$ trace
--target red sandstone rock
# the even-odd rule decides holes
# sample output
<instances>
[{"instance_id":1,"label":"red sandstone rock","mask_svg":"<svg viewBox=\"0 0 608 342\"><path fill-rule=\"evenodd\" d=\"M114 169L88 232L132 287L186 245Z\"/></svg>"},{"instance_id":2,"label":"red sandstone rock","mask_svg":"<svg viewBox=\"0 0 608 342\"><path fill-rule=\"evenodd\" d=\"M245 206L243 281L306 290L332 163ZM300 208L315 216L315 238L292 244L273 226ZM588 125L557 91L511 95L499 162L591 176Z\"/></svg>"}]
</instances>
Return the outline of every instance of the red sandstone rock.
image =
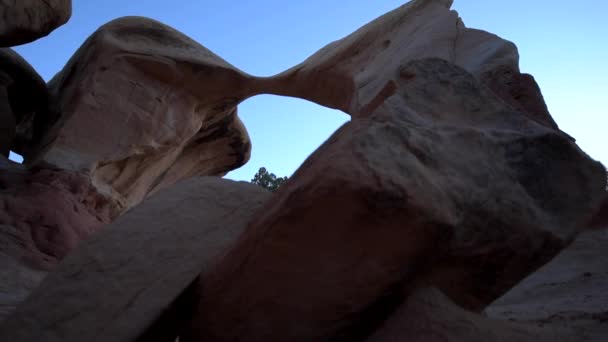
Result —
<instances>
[{"instance_id":1,"label":"red sandstone rock","mask_svg":"<svg viewBox=\"0 0 608 342\"><path fill-rule=\"evenodd\" d=\"M113 208L111 201L98 194L86 176L55 169L28 169L23 165L15 163L3 158L0 167L0 267L3 271L0 280L0 320L10 313L38 284L47 271L54 269L58 262L83 240L109 222Z\"/></svg>"},{"instance_id":2,"label":"red sandstone rock","mask_svg":"<svg viewBox=\"0 0 608 342\"><path fill-rule=\"evenodd\" d=\"M71 0L16 0L14 1L4 1L0 2L0 46L4 47L25 44L40 38L46 36L56 28L66 23L71 16L72 7Z\"/></svg>"},{"instance_id":3,"label":"red sandstone rock","mask_svg":"<svg viewBox=\"0 0 608 342\"><path fill-rule=\"evenodd\" d=\"M21 259L37 269L49 270L82 240L110 221L112 214L116 209L108 199L99 194L91 184L89 178L84 175L56 169L27 169L18 163L0 170L0 225L17 228L11 235L15 235L18 244L24 251Z\"/></svg>"}]
</instances>

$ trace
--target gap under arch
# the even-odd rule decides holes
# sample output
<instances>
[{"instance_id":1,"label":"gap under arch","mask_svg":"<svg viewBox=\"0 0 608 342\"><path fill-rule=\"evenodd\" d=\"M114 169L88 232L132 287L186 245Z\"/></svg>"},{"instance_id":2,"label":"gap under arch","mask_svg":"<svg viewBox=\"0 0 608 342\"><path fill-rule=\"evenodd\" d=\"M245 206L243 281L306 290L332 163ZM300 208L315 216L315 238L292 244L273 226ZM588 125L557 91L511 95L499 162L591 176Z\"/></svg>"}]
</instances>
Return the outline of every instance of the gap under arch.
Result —
<instances>
[{"instance_id":1,"label":"gap under arch","mask_svg":"<svg viewBox=\"0 0 608 342\"><path fill-rule=\"evenodd\" d=\"M342 111L328 108L300 98L264 94L255 96L246 100L238 106L238 113L248 131L252 145L251 158L244 166L228 173L225 178L242 181L250 181L261 166L279 177L291 176L310 154L314 151L341 126L350 120L350 116Z\"/></svg>"}]
</instances>

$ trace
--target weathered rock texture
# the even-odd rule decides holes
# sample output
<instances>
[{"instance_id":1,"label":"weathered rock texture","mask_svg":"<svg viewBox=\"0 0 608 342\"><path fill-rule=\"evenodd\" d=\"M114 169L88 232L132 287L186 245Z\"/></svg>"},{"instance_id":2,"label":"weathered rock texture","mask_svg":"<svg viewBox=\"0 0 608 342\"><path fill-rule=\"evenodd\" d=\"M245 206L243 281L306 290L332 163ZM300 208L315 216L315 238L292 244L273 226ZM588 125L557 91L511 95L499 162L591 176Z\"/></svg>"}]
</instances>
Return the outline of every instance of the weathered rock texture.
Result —
<instances>
[{"instance_id":1,"label":"weathered rock texture","mask_svg":"<svg viewBox=\"0 0 608 342\"><path fill-rule=\"evenodd\" d=\"M401 76L397 70L411 60L434 57L440 58L462 67L495 92L502 100L540 123L552 127L557 127L547 110L539 89L532 76L519 73L517 48L514 44L485 31L467 28L458 16L457 12L449 10L452 0L414 0L364 26L350 35L326 46L300 64L269 80L268 88L279 94L305 98L328 107L340 109L356 117L368 115L396 91L396 84Z\"/></svg>"},{"instance_id":2,"label":"weathered rock texture","mask_svg":"<svg viewBox=\"0 0 608 342\"><path fill-rule=\"evenodd\" d=\"M51 273L21 307L0 326L0 341L76 342L81 341L134 341L148 329L202 270L210 267L233 242L244 229L249 218L271 194L267 191L252 184L235 182L218 178L205 177L187 180L159 193L118 219L67 257L55 272ZM171 333L171 326L164 326L164 334ZM153 337L160 340L158 333Z\"/></svg>"},{"instance_id":3,"label":"weathered rock texture","mask_svg":"<svg viewBox=\"0 0 608 342\"><path fill-rule=\"evenodd\" d=\"M519 324L497 319L490 319L481 315L466 311L454 304L444 295L436 289L428 288L422 288L415 291L382 325L366 342L446 342L486 342L490 341L501 342L552 342L556 341L565 342L581 341L570 331L559 327L549 327L545 328L524 324Z\"/></svg>"},{"instance_id":4,"label":"weathered rock texture","mask_svg":"<svg viewBox=\"0 0 608 342\"><path fill-rule=\"evenodd\" d=\"M8 48L0 48L0 95L0 115L4 116L0 124L4 127L10 128L10 132L2 136L7 140L0 145L4 151L13 150L19 153L26 153L27 146L35 144L48 124L49 119L47 115L48 105L48 91L45 82L29 63L13 50Z\"/></svg>"},{"instance_id":5,"label":"weathered rock texture","mask_svg":"<svg viewBox=\"0 0 608 342\"><path fill-rule=\"evenodd\" d=\"M0 2L0 46L4 47L25 44L46 36L58 27L66 23L71 16L72 8L71 0L5 0Z\"/></svg>"},{"instance_id":6,"label":"weathered rock texture","mask_svg":"<svg viewBox=\"0 0 608 342\"><path fill-rule=\"evenodd\" d=\"M236 104L250 93L246 88L249 77L194 41L173 29L153 20L139 17L127 17L112 21L95 32L74 55L65 67L49 84L52 96L52 110L55 123L46 133L41 144L25 155L35 163L43 161L60 168L90 174L97 189L117 200L124 210L136 205L148 195L183 178L204 175L222 176L228 171L244 164L249 158L250 142L246 131L236 114Z\"/></svg>"},{"instance_id":7,"label":"weathered rock texture","mask_svg":"<svg viewBox=\"0 0 608 342\"><path fill-rule=\"evenodd\" d=\"M40 279L84 239L151 194L182 179L203 175L221 176L246 162L249 157L250 145L247 132L236 114L236 105L246 92L242 86L249 78L198 44L176 31L150 19L132 17L120 19L101 27L81 48L61 72L50 82L51 104L46 84L27 62L10 49L0 49L0 69L1 153L14 150L24 155L26 166L5 162L0 170L0 228L0 238L7 241L2 251L6 256L6 269L13 269L12 274L23 274L21 282L7 283L1 294L0 303L10 311Z\"/></svg>"},{"instance_id":8,"label":"weathered rock texture","mask_svg":"<svg viewBox=\"0 0 608 342\"><path fill-rule=\"evenodd\" d=\"M18 231L14 233L24 251L23 259L42 269L50 269L72 249L77 243L85 238L99 227L109 222L112 210L111 203L108 199L98 193L91 184L89 178L83 175L55 169L26 168L18 163L2 168L0 174L0 224L15 227Z\"/></svg>"},{"instance_id":9,"label":"weathered rock texture","mask_svg":"<svg viewBox=\"0 0 608 342\"><path fill-rule=\"evenodd\" d=\"M5 159L0 168L0 269L4 270L0 286L0 320L18 304L38 283L46 272L50 270L78 244L110 221L113 209L110 201L95 190L87 176L56 169L28 168Z\"/></svg>"},{"instance_id":10,"label":"weathered rock texture","mask_svg":"<svg viewBox=\"0 0 608 342\"><path fill-rule=\"evenodd\" d=\"M201 280L201 300L187 341L254 340L345 340L370 334L418 282L428 283L437 287L458 305L475 310L482 309L565 247L599 204L605 184L604 168L581 152L567 135L541 124L504 103L465 70L444 60L432 58L407 62L397 70L394 94L365 118L360 117L346 124L313 154L253 219L243 237L211 274Z\"/></svg>"},{"instance_id":11,"label":"weathered rock texture","mask_svg":"<svg viewBox=\"0 0 608 342\"><path fill-rule=\"evenodd\" d=\"M608 267L608 225L601 229L583 232L572 244L549 263L532 274L486 309L487 314L492 317L538 326L558 328L566 328L577 337L575 341L603 342L607 340L608 332Z\"/></svg>"}]
</instances>

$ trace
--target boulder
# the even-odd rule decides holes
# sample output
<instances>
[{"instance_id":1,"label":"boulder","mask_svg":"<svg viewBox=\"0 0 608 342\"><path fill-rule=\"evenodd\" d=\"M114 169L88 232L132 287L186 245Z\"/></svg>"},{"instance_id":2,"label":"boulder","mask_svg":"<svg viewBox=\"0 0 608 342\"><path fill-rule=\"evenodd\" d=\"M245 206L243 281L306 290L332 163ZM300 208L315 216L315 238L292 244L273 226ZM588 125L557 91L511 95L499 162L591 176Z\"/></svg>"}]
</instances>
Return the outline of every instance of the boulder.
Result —
<instances>
[{"instance_id":1,"label":"boulder","mask_svg":"<svg viewBox=\"0 0 608 342\"><path fill-rule=\"evenodd\" d=\"M25 44L46 36L58 27L66 23L71 16L72 8L71 0L21 0L17 1L4 1L0 2L0 46L4 47Z\"/></svg>"},{"instance_id":2,"label":"boulder","mask_svg":"<svg viewBox=\"0 0 608 342\"><path fill-rule=\"evenodd\" d=\"M10 48L0 48L0 72L3 76L6 100L2 100L1 106L8 106L8 110L2 110L3 113L12 112L15 128L13 128L15 138L11 143L10 149L22 155L27 153L29 147L36 144L45 128L49 125L51 119L48 115L48 92L46 83L27 61Z\"/></svg>"},{"instance_id":3,"label":"boulder","mask_svg":"<svg viewBox=\"0 0 608 342\"><path fill-rule=\"evenodd\" d=\"M252 92L247 88L251 78L183 34L154 20L140 17L124 17L101 26L79 49L63 69L49 83L51 94L51 109L54 125L47 130L39 145L27 154L34 164L42 162L67 170L81 172L90 176L98 190L120 202L123 211L136 205L148 195L185 177L210 175L220 176L244 164L249 159L250 143L246 130L238 118L236 105Z\"/></svg>"},{"instance_id":4,"label":"boulder","mask_svg":"<svg viewBox=\"0 0 608 342\"><path fill-rule=\"evenodd\" d=\"M235 246L199 283L200 303L182 341L267 340L300 340L305 341L346 340L371 334L396 308L409 291L422 283L437 287L455 303L466 309L479 311L555 255L571 241L599 204L606 182L604 168L581 151L568 136L514 109L463 68L437 57L406 62L399 68L394 93L366 117L359 117L344 125L311 155L265 206L255 214L245 233Z\"/></svg>"},{"instance_id":5,"label":"boulder","mask_svg":"<svg viewBox=\"0 0 608 342\"><path fill-rule=\"evenodd\" d=\"M212 177L192 178L158 193L121 217L81 245L60 263L54 272L49 274L40 285L17 310L0 325L0 341L33 341L58 342L103 341L132 342L144 334L161 319L162 323L173 322L162 317L171 310L172 304L197 276L200 271L211 267L232 244L244 229L250 217L270 196L269 192L255 185ZM155 331L154 339L142 339L160 341L160 334L173 334L169 341L174 341L180 327L169 325Z\"/></svg>"}]
</instances>

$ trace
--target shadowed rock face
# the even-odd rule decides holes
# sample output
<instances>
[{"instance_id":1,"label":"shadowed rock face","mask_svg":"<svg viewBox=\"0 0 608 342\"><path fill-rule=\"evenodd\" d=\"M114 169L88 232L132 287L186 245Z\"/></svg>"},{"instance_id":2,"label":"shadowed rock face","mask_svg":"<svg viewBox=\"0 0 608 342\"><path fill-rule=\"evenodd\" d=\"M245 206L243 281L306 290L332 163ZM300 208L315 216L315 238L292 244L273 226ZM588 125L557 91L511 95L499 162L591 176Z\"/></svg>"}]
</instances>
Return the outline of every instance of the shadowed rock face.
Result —
<instances>
[{"instance_id":1,"label":"shadowed rock face","mask_svg":"<svg viewBox=\"0 0 608 342\"><path fill-rule=\"evenodd\" d=\"M11 114L12 120L4 119L1 124L4 125L11 120L11 132L3 137L11 136L10 140L2 144L5 151L12 150L21 154L25 153L27 146L35 143L42 133L47 124L48 92L45 82L29 63L13 50L8 48L0 48L0 72L4 90L3 91L5 98L1 104L7 108L0 111L4 116Z\"/></svg>"},{"instance_id":2,"label":"shadowed rock face","mask_svg":"<svg viewBox=\"0 0 608 342\"><path fill-rule=\"evenodd\" d=\"M581 152L567 135L537 122L524 113L514 110L465 70L442 59L432 58L412 61L400 66L394 93L370 114L347 123L313 154L254 218L240 241L213 271L201 279L201 300L186 341L259 340L347 340L369 334L418 283L428 283L439 288L454 302L468 309L480 310L552 257L569 242L600 202L605 182L604 168Z\"/></svg>"},{"instance_id":3,"label":"shadowed rock face","mask_svg":"<svg viewBox=\"0 0 608 342\"><path fill-rule=\"evenodd\" d=\"M366 342L401 342L405 340L413 342L485 342L489 341L504 342L551 342L555 341L574 342L579 340L571 331L558 327L541 327L504 321L497 319L492 319L464 310L453 303L443 294L439 290L432 288L421 288L412 293L387 321L383 322L381 326Z\"/></svg>"},{"instance_id":4,"label":"shadowed rock face","mask_svg":"<svg viewBox=\"0 0 608 342\"><path fill-rule=\"evenodd\" d=\"M0 46L5 47L19 45L31 42L47 35L58 27L66 23L71 16L72 8L71 0L13 0L0 2Z\"/></svg>"}]
</instances>

